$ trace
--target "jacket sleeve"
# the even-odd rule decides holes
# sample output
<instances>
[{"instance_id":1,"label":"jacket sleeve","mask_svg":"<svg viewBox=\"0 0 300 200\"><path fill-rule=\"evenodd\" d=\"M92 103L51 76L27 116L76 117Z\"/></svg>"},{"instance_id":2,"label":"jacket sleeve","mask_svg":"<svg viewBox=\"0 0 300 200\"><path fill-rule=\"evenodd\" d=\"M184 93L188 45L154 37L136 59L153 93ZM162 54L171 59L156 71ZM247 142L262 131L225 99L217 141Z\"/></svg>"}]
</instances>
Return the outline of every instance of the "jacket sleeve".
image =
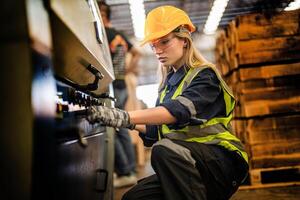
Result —
<instances>
[{"instance_id":1,"label":"jacket sleeve","mask_svg":"<svg viewBox=\"0 0 300 200\"><path fill-rule=\"evenodd\" d=\"M190 123L191 116L194 115L198 118L207 120L216 116L221 115L225 110L225 102L223 98L223 94L217 77L213 70L209 69L204 69L203 71L199 72L186 89L179 96L174 99L169 99L160 104L163 106L178 120L175 124L170 124L168 128L177 129L182 128Z\"/></svg>"},{"instance_id":2,"label":"jacket sleeve","mask_svg":"<svg viewBox=\"0 0 300 200\"><path fill-rule=\"evenodd\" d=\"M146 125L146 133L143 133L139 132L139 135L142 140L143 140L144 146L149 147L151 147L157 140L158 142L158 127L154 125Z\"/></svg>"}]
</instances>

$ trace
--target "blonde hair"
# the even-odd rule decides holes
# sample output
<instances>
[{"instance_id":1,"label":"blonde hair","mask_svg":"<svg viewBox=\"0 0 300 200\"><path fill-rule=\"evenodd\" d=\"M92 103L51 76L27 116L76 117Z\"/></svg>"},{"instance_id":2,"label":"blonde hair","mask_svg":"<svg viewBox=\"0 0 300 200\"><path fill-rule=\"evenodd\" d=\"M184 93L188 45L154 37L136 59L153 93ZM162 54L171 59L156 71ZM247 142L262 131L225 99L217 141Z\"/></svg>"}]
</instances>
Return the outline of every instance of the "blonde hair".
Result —
<instances>
[{"instance_id":1,"label":"blonde hair","mask_svg":"<svg viewBox=\"0 0 300 200\"><path fill-rule=\"evenodd\" d=\"M191 68L199 67L208 66L215 69L215 66L204 58L201 54L196 48L193 43L191 36L189 32L185 27L181 26L174 30L173 32L177 38L181 39L185 39L187 43L187 46L185 47L184 54L182 58L182 62L184 66L186 71L187 71ZM165 67L161 67L161 80L159 86L159 90L161 90L163 86L166 79L168 73L172 70L172 66L163 66Z\"/></svg>"}]
</instances>

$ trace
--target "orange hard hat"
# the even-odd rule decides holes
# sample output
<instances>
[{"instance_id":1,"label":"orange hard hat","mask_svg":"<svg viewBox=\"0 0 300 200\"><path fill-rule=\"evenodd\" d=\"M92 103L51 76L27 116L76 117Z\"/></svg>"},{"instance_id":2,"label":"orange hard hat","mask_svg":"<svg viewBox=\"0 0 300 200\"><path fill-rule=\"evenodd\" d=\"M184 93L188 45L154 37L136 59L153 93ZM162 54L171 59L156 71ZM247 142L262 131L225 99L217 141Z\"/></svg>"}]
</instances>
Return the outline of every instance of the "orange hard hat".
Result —
<instances>
[{"instance_id":1,"label":"orange hard hat","mask_svg":"<svg viewBox=\"0 0 300 200\"><path fill-rule=\"evenodd\" d=\"M144 34L144 38L141 42L141 46L148 42L155 40L164 36L168 34L181 25L186 25L188 29L190 32L194 32L196 29L195 27L188 16L184 11L173 6L161 6L156 8L149 12L146 18L145 25Z\"/></svg>"}]
</instances>

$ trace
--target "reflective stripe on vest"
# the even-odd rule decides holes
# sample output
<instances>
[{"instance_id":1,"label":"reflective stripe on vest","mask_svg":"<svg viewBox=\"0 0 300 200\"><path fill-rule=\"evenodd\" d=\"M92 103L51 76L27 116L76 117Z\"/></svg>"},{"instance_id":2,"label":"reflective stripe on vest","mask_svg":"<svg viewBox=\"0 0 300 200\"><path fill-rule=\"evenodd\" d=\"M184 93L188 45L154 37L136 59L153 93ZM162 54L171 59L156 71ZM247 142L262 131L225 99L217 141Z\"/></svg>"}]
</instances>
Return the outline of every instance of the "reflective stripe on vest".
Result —
<instances>
[{"instance_id":1,"label":"reflective stripe on vest","mask_svg":"<svg viewBox=\"0 0 300 200\"><path fill-rule=\"evenodd\" d=\"M164 137L172 139L177 139L202 143L210 144L214 144L222 146L231 151L237 151L248 163L248 158L243 146L239 139L232 134L233 132L231 127L230 122L232 118L232 114L235 104L235 100L231 90L224 81L219 73L213 67L209 65L202 66L204 67L191 68L185 76L174 93L171 99L176 99L182 92L187 87L200 71L207 68L211 68L216 74L220 82L220 87L223 91L226 108L226 117L219 118L217 117L206 121L202 119L197 119L204 122L203 124L199 125L187 126L181 129L176 130L171 129L171 131L166 124L159 127L160 132L162 133ZM160 103L162 103L166 94L166 86L160 95ZM196 111L191 111L192 118L196 118ZM190 110L195 109L191 106ZM189 106L191 104L185 103Z\"/></svg>"}]
</instances>

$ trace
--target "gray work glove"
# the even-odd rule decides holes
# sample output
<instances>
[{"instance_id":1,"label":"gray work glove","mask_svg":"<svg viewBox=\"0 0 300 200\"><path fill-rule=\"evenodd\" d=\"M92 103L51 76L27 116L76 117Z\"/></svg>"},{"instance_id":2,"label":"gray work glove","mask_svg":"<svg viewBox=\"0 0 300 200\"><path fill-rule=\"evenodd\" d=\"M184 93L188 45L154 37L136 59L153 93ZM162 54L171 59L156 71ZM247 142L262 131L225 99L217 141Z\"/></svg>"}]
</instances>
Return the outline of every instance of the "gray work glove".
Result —
<instances>
[{"instance_id":1,"label":"gray work glove","mask_svg":"<svg viewBox=\"0 0 300 200\"><path fill-rule=\"evenodd\" d=\"M128 112L117 108L111 108L103 106L91 106L88 110L87 116L87 120L91 123L95 123L97 122L107 126L118 128L126 128L131 129L131 130L135 128L135 125L130 123L130 120Z\"/></svg>"}]
</instances>

